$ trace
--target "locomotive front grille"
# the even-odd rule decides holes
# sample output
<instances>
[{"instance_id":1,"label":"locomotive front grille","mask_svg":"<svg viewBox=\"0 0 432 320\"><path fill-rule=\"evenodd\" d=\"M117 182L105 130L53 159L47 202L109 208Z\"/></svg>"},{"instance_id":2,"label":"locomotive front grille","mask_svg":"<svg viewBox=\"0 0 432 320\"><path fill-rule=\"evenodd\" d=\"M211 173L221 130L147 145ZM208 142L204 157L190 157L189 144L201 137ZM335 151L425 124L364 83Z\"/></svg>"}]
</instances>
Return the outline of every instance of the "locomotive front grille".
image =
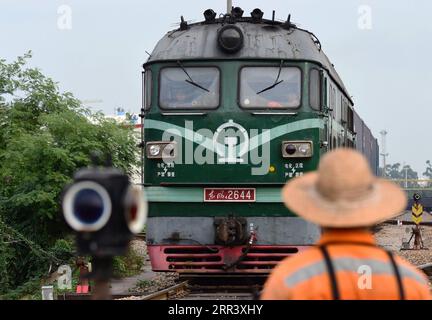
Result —
<instances>
[{"instance_id":1,"label":"locomotive front grille","mask_svg":"<svg viewBox=\"0 0 432 320\"><path fill-rule=\"evenodd\" d=\"M254 246L245 254L247 248L244 246L229 247L217 246L208 247L204 246L165 246L162 248L158 246L149 246L150 256L158 254L160 259L152 259L153 263L153 270L158 271L173 271L181 273L221 273L232 272L255 273L268 273L282 260L288 257L296 254L306 247L286 246ZM158 251L155 247L159 247Z\"/></svg>"}]
</instances>

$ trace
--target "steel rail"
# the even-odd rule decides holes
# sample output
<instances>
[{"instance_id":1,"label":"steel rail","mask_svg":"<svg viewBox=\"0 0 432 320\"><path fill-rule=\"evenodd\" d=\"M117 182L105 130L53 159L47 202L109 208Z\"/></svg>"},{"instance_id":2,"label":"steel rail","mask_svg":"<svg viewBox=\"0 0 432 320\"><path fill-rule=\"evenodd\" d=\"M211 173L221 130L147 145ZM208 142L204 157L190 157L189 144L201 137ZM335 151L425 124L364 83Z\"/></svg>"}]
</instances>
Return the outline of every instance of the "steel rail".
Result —
<instances>
[{"instance_id":1,"label":"steel rail","mask_svg":"<svg viewBox=\"0 0 432 320\"><path fill-rule=\"evenodd\" d=\"M185 281L175 285L148 295L142 297L142 300L168 300L173 294L186 289L189 283L188 281Z\"/></svg>"}]
</instances>

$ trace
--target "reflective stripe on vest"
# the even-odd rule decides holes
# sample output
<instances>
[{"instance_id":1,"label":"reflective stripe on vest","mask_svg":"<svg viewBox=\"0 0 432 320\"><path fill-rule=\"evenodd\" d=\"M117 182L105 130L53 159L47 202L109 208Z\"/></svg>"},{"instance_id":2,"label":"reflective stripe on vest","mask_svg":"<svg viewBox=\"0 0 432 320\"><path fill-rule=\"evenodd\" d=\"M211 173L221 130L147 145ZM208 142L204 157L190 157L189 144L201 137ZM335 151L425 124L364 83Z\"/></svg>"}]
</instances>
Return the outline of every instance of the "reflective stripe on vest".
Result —
<instances>
[{"instance_id":1,"label":"reflective stripe on vest","mask_svg":"<svg viewBox=\"0 0 432 320\"><path fill-rule=\"evenodd\" d=\"M400 282L399 284L398 276L392 262L386 262L375 259L361 259L349 257L340 257L336 258L331 258L331 263L335 273L340 272L353 272L357 273L360 267L366 265L372 269L373 274L378 275L392 275L396 277L397 284L400 291L401 298L405 297ZM329 272L325 259L308 265L306 265L285 278L285 284L291 288L313 277L321 275ZM410 278L424 285L424 280L421 276L410 269L402 265L395 265L400 278Z\"/></svg>"}]
</instances>

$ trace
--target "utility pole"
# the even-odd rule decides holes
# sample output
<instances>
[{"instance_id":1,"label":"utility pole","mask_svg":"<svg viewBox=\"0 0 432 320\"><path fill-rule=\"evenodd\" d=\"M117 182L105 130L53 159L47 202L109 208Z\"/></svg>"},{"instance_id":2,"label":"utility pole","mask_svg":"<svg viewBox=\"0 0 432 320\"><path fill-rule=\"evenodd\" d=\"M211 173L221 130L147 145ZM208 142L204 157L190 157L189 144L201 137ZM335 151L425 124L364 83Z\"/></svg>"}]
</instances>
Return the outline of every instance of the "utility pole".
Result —
<instances>
[{"instance_id":1,"label":"utility pole","mask_svg":"<svg viewBox=\"0 0 432 320\"><path fill-rule=\"evenodd\" d=\"M405 189L409 188L408 187L408 179L407 174L408 168L405 163L404 161L403 164L403 169L405 172Z\"/></svg>"},{"instance_id":2,"label":"utility pole","mask_svg":"<svg viewBox=\"0 0 432 320\"><path fill-rule=\"evenodd\" d=\"M381 141L381 146L382 152L379 154L382 156L383 160L383 164L382 177L386 177L386 158L387 158L389 154L386 151L386 137L388 132L385 130L383 130L380 132L382 140Z\"/></svg>"}]
</instances>

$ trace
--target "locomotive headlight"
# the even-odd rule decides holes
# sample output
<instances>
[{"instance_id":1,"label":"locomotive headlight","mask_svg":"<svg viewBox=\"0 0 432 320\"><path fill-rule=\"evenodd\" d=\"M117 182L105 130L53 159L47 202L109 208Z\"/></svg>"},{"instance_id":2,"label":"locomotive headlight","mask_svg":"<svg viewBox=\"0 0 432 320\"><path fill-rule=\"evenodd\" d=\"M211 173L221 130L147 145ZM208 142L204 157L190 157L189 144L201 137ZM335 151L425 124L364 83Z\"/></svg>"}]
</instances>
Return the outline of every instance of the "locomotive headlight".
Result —
<instances>
[{"instance_id":1,"label":"locomotive headlight","mask_svg":"<svg viewBox=\"0 0 432 320\"><path fill-rule=\"evenodd\" d=\"M311 152L311 145L307 144L303 144L301 145L300 145L298 149L301 154L306 156L307 155L311 153L310 150Z\"/></svg>"},{"instance_id":2,"label":"locomotive headlight","mask_svg":"<svg viewBox=\"0 0 432 320\"><path fill-rule=\"evenodd\" d=\"M160 151L160 146L158 145L151 145L149 148L149 152L150 156L151 156L155 157L159 155Z\"/></svg>"},{"instance_id":3,"label":"locomotive headlight","mask_svg":"<svg viewBox=\"0 0 432 320\"><path fill-rule=\"evenodd\" d=\"M239 51L243 47L244 37L242 30L238 27L234 25L229 24L224 26L219 30L218 35L218 44L222 50L228 53L234 53Z\"/></svg>"},{"instance_id":4,"label":"locomotive headlight","mask_svg":"<svg viewBox=\"0 0 432 320\"><path fill-rule=\"evenodd\" d=\"M308 158L312 157L313 153L313 142L311 141L284 141L282 144L282 156L285 158Z\"/></svg>"},{"instance_id":5,"label":"locomotive headlight","mask_svg":"<svg viewBox=\"0 0 432 320\"><path fill-rule=\"evenodd\" d=\"M147 158L152 159L174 159L176 156L176 150L177 146L175 141L168 142L160 141L156 141L154 142L148 142L146 145L146 150Z\"/></svg>"},{"instance_id":6,"label":"locomotive headlight","mask_svg":"<svg viewBox=\"0 0 432 320\"><path fill-rule=\"evenodd\" d=\"M295 145L293 144L288 144L287 146L286 144L285 150L288 155L292 155L297 152L297 149Z\"/></svg>"}]
</instances>

